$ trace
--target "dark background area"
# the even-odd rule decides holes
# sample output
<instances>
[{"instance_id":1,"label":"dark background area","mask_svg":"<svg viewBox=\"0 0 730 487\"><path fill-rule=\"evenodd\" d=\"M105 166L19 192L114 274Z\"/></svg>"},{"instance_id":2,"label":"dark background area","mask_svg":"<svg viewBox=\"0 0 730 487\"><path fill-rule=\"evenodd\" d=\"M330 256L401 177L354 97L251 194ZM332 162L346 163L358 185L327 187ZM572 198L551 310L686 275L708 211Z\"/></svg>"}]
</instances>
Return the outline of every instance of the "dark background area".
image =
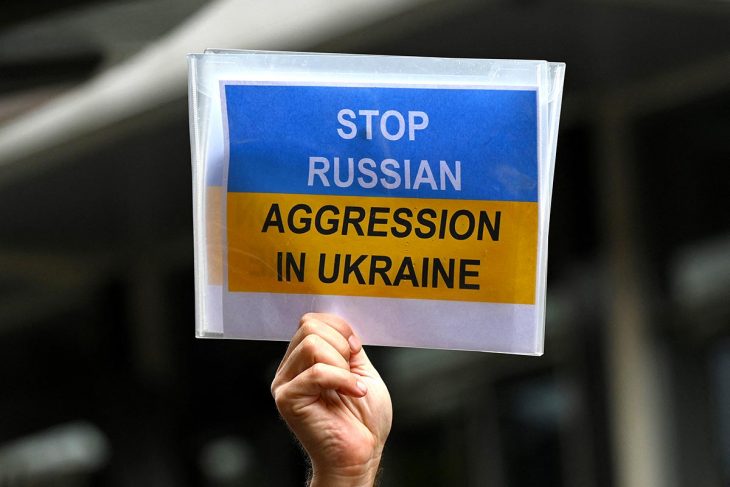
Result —
<instances>
[{"instance_id":1,"label":"dark background area","mask_svg":"<svg viewBox=\"0 0 730 487\"><path fill-rule=\"evenodd\" d=\"M191 47L262 48L424 56L545 59L568 63L552 203L545 355L540 357L373 347L369 352L393 395L395 421L384 462L383 485L513 486L724 486L730 484L730 170L730 3L723 1L443 1L403 2L371 18L330 28L318 23L292 36L285 18L317 4L283 7L244 1L10 1L0 18L0 485L133 486L303 485L305 461L276 412L268 388L285 343L195 339L191 179L184 56ZM261 21L261 40L214 46L225 37L201 38L176 50L174 41L197 21L223 7ZM164 66L133 79L143 100L147 89L158 89L155 103L108 99L84 113L84 97L100 90L107 72L126 82L127 68L162 44L175 73ZM267 7L282 17L281 22L265 23ZM52 110L65 102L67 119ZM34 134L20 150L24 132Z\"/></svg>"}]
</instances>

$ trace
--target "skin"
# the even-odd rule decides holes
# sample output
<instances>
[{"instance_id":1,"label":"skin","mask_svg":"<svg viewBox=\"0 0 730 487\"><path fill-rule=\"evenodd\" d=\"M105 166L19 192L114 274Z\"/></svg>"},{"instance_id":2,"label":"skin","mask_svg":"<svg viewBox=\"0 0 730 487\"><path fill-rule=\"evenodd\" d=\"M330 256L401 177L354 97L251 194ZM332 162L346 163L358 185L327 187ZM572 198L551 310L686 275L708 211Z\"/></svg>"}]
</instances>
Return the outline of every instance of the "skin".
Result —
<instances>
[{"instance_id":1,"label":"skin","mask_svg":"<svg viewBox=\"0 0 730 487\"><path fill-rule=\"evenodd\" d=\"M360 340L346 321L336 315L310 313L303 316L272 382L271 391L279 411L310 457L312 468L311 487L361 487L374 485L384 445L391 427L392 417L391 399L385 384L365 353Z\"/></svg>"}]
</instances>

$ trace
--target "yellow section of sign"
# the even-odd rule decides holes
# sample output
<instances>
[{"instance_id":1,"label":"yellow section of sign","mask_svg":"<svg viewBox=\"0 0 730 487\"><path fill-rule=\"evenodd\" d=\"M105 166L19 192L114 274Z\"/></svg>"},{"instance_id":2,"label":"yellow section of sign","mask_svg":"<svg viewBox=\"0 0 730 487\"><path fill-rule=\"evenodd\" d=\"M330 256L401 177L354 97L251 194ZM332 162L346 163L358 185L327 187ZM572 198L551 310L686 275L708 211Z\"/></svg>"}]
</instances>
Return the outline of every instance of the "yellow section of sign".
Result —
<instances>
[{"instance_id":1,"label":"yellow section of sign","mask_svg":"<svg viewBox=\"0 0 730 487\"><path fill-rule=\"evenodd\" d=\"M534 304L537 248L537 202L521 202L334 196L257 193L227 193L228 287L231 292L258 292L341 295L527 304Z\"/></svg>"},{"instance_id":2,"label":"yellow section of sign","mask_svg":"<svg viewBox=\"0 0 730 487\"><path fill-rule=\"evenodd\" d=\"M221 227L224 191L222 187L218 186L209 186L205 188L206 204L206 214L205 218L206 232L207 263L208 281L208 285L223 285L223 265L222 238L223 232Z\"/></svg>"}]
</instances>

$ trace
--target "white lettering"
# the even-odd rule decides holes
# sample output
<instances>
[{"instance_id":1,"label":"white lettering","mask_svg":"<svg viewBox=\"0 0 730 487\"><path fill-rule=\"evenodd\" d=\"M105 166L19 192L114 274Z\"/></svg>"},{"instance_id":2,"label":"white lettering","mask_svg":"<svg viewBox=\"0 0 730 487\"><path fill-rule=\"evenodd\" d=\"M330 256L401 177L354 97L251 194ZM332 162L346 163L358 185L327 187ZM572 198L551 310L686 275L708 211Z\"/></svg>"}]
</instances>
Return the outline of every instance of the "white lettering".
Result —
<instances>
[{"instance_id":1,"label":"white lettering","mask_svg":"<svg viewBox=\"0 0 730 487\"><path fill-rule=\"evenodd\" d=\"M401 139L403 137L405 130L405 121L403 117L400 112L393 110L388 110L382 115L380 123L380 128L383 135L386 139L393 141ZM398 123L398 130L393 134L388 131L387 123L388 119L393 117L396 118Z\"/></svg>"},{"instance_id":2,"label":"white lettering","mask_svg":"<svg viewBox=\"0 0 730 487\"><path fill-rule=\"evenodd\" d=\"M425 112L419 111L409 111L408 113L409 139L411 141L415 140L415 131L424 129L428 126L429 122L429 117ZM417 117L421 121L416 122Z\"/></svg>"},{"instance_id":3,"label":"white lettering","mask_svg":"<svg viewBox=\"0 0 730 487\"><path fill-rule=\"evenodd\" d=\"M429 117L427 113L422 111L407 111L407 120L401 112L392 109L385 111L380 117L380 111L372 109L359 109L356 114L354 110L347 108L342 108L337 114L337 120L340 126L337 130L338 135L343 139L353 139L357 136L358 128L355 122L358 117L365 117L365 136L368 141L373 139L374 124L377 123L376 118L381 117L378 126L383 137L391 141L401 140L408 129L408 140L415 141L417 131L425 130L429 124ZM396 126L392 125L394 118Z\"/></svg>"},{"instance_id":4,"label":"white lettering","mask_svg":"<svg viewBox=\"0 0 730 487\"><path fill-rule=\"evenodd\" d=\"M425 159L421 160L415 173L415 179L411 179L412 172L410 158L399 161L390 157L378 162L371 158L362 158L358 160L352 157L345 158L335 157L330 160L324 157L311 156L309 161L308 186L320 185L326 187L330 187L330 177L338 188L347 188L356 183L362 188L369 189L379 186L389 190L401 188L408 190L418 190L424 185L435 191L446 191L450 189L461 192L461 161L450 162L445 160L440 160L438 166ZM439 178L438 185L434 174L437 169Z\"/></svg>"},{"instance_id":5,"label":"white lettering","mask_svg":"<svg viewBox=\"0 0 730 487\"><path fill-rule=\"evenodd\" d=\"M417 173L413 186L414 191L418 189L422 183L426 183L430 185L433 190L437 190L436 182L434 178L433 173L427 160L422 160Z\"/></svg>"},{"instance_id":6,"label":"white lettering","mask_svg":"<svg viewBox=\"0 0 730 487\"><path fill-rule=\"evenodd\" d=\"M401 183L401 177L399 173L389 168L399 169L399 164L397 160L391 159L386 159L382 161L380 168L381 172L386 176L379 179L383 187L387 189L394 189L399 187ZM386 177L392 178L392 181L388 181Z\"/></svg>"},{"instance_id":7,"label":"white lettering","mask_svg":"<svg viewBox=\"0 0 730 487\"><path fill-rule=\"evenodd\" d=\"M373 116L377 116L380 112L377 110L359 110L359 115L364 115L366 118L366 140L372 140L372 120Z\"/></svg>"},{"instance_id":8,"label":"white lettering","mask_svg":"<svg viewBox=\"0 0 730 487\"><path fill-rule=\"evenodd\" d=\"M356 116L354 111L350 109L343 109L338 112L337 118L339 123L345 127L349 128L351 130L349 132L345 132L344 128L338 128L337 131L340 137L344 139L352 139L356 137L357 133L357 128L355 124L350 120L345 119L345 115L346 116L353 120Z\"/></svg>"},{"instance_id":9,"label":"white lettering","mask_svg":"<svg viewBox=\"0 0 730 487\"><path fill-rule=\"evenodd\" d=\"M460 161L458 160L455 161L455 175L451 170L445 160L440 160L440 189L445 191L446 187L446 176L451 181L451 185L455 190L460 191L461 189L461 176Z\"/></svg>"},{"instance_id":10,"label":"white lettering","mask_svg":"<svg viewBox=\"0 0 730 487\"><path fill-rule=\"evenodd\" d=\"M343 181L340 176L340 157L334 157L334 179L336 186L341 187L347 187L351 186L354 178L354 161L352 157L348 158L348 174L347 179Z\"/></svg>"},{"instance_id":11,"label":"white lettering","mask_svg":"<svg viewBox=\"0 0 730 487\"><path fill-rule=\"evenodd\" d=\"M374 160L367 158L362 158L358 164L358 168L361 174L365 175L370 177L370 181L366 182L362 176L358 178L358 182L361 187L368 189L375 187L378 181L376 173L371 169L364 167L367 165L372 168L376 168L376 164Z\"/></svg>"},{"instance_id":12,"label":"white lettering","mask_svg":"<svg viewBox=\"0 0 730 487\"><path fill-rule=\"evenodd\" d=\"M329 182L328 182L326 174L329 170L330 164L327 158L321 157L309 157L309 167L308 186L313 186L314 182L314 177L315 175L319 176L322 183L324 187L329 187ZM316 167L317 163L321 164L321 167Z\"/></svg>"}]
</instances>

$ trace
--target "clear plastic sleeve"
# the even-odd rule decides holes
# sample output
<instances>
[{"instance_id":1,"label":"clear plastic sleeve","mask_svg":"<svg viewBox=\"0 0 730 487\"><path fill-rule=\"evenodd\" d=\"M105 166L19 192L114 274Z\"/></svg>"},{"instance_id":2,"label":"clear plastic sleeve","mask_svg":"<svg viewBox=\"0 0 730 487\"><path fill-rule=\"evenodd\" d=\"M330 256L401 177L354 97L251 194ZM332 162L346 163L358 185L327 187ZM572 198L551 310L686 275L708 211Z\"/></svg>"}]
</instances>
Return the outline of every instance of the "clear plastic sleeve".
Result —
<instances>
[{"instance_id":1,"label":"clear plastic sleeve","mask_svg":"<svg viewBox=\"0 0 730 487\"><path fill-rule=\"evenodd\" d=\"M473 350L538 355L543 352L549 215L565 64L544 61L456 59L218 50L189 55L190 136L192 149L197 337L289 340L303 312L335 312L351 322L366 344Z\"/></svg>"}]
</instances>

